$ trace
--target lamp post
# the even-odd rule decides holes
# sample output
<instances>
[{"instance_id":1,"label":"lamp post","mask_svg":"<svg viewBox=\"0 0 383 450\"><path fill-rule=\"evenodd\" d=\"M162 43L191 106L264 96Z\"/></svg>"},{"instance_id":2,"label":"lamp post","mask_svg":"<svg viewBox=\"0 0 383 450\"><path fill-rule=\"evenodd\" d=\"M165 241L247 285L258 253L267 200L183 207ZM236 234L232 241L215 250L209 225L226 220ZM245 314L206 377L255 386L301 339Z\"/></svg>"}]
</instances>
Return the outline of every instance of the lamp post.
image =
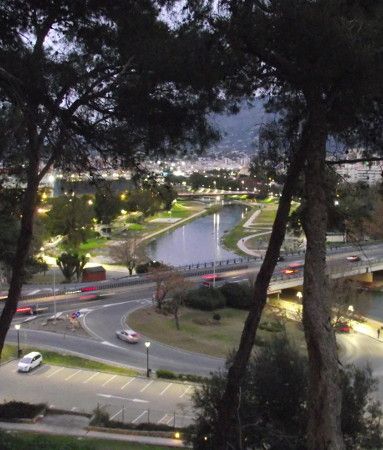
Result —
<instances>
[{"instance_id":1,"label":"lamp post","mask_svg":"<svg viewBox=\"0 0 383 450\"><path fill-rule=\"evenodd\" d=\"M146 368L147 366L146 375L148 377L150 376L149 361L149 348L151 344L151 342L150 341L146 341L145 343L146 351L147 361Z\"/></svg>"},{"instance_id":2,"label":"lamp post","mask_svg":"<svg viewBox=\"0 0 383 450\"><path fill-rule=\"evenodd\" d=\"M21 355L20 342L19 336L20 330L20 324L15 324L15 328L17 331L17 356L19 359Z\"/></svg>"}]
</instances>

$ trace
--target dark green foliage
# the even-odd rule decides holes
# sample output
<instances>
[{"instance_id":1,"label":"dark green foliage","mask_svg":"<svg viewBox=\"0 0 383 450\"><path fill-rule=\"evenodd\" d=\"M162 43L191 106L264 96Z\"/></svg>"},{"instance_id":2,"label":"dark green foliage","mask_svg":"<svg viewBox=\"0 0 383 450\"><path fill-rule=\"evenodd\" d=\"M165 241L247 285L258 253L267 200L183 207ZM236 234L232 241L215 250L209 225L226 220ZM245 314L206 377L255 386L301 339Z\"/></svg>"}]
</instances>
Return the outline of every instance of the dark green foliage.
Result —
<instances>
[{"instance_id":1,"label":"dark green foliage","mask_svg":"<svg viewBox=\"0 0 383 450\"><path fill-rule=\"evenodd\" d=\"M75 274L78 282L79 280L83 269L88 259L87 259L85 255L80 255L76 253L62 253L57 259L56 261L64 276L66 282L70 282Z\"/></svg>"},{"instance_id":2,"label":"dark green foliage","mask_svg":"<svg viewBox=\"0 0 383 450\"><path fill-rule=\"evenodd\" d=\"M284 330L284 327L282 323L277 321L264 321L259 325L259 329L271 332L280 332Z\"/></svg>"},{"instance_id":3,"label":"dark green foliage","mask_svg":"<svg viewBox=\"0 0 383 450\"><path fill-rule=\"evenodd\" d=\"M222 319L221 318L220 314L216 313L213 315L213 320L217 322L218 322Z\"/></svg>"},{"instance_id":4,"label":"dark green foliage","mask_svg":"<svg viewBox=\"0 0 383 450\"><path fill-rule=\"evenodd\" d=\"M253 292L252 288L248 285L244 283L225 283L220 289L226 300L226 306L239 309L248 309L253 302Z\"/></svg>"},{"instance_id":5,"label":"dark green foliage","mask_svg":"<svg viewBox=\"0 0 383 450\"><path fill-rule=\"evenodd\" d=\"M208 378L192 374L181 374L183 373L178 374L172 371L163 369L160 369L156 371L156 376L159 378L171 379L175 379L183 381L195 382L199 383L204 382L208 383L210 379Z\"/></svg>"},{"instance_id":6,"label":"dark green foliage","mask_svg":"<svg viewBox=\"0 0 383 450\"><path fill-rule=\"evenodd\" d=\"M177 374L174 372L170 370L162 369L160 369L156 371L156 376L159 378L175 379L177 378Z\"/></svg>"},{"instance_id":7,"label":"dark green foliage","mask_svg":"<svg viewBox=\"0 0 383 450\"><path fill-rule=\"evenodd\" d=\"M125 203L125 208L129 211L138 211L142 212L145 217L152 215L161 210L161 201L157 195L150 190L134 190L136 191L131 191Z\"/></svg>"},{"instance_id":8,"label":"dark green foliage","mask_svg":"<svg viewBox=\"0 0 383 450\"><path fill-rule=\"evenodd\" d=\"M307 360L284 338L277 338L266 346L249 365L241 389L239 418L243 442L250 448L267 448L271 450L303 450L307 449L305 440L307 420L308 371ZM382 447L382 411L379 403L373 399L372 395L377 386L369 368L347 367L342 373L342 394L343 400L341 420L347 450L364 449L375 450ZM188 432L188 439L195 449L210 449L211 434L217 420L217 409L226 380L224 373L213 374L212 379L195 392L193 399L195 406L199 412L193 427ZM234 411L233 412L233 421L238 421Z\"/></svg>"},{"instance_id":9,"label":"dark green foliage","mask_svg":"<svg viewBox=\"0 0 383 450\"><path fill-rule=\"evenodd\" d=\"M113 192L110 186L104 183L100 186L97 186L95 197L94 206L94 211L96 215L97 221L104 224L109 224L117 217L120 212L121 208L121 201L118 195Z\"/></svg>"},{"instance_id":10,"label":"dark green foliage","mask_svg":"<svg viewBox=\"0 0 383 450\"><path fill-rule=\"evenodd\" d=\"M103 407L98 404L96 408L94 409L93 414L93 415L89 424L93 426L97 426L104 427L108 426L108 425L110 421L109 415L105 410Z\"/></svg>"},{"instance_id":11,"label":"dark green foliage","mask_svg":"<svg viewBox=\"0 0 383 450\"><path fill-rule=\"evenodd\" d=\"M62 235L64 236L63 246L67 249L74 250L78 249L81 243L85 242L90 233L94 211L92 206L88 204L87 198L73 195L64 195L53 199L51 210L46 215L44 222L48 231L51 236Z\"/></svg>"},{"instance_id":12,"label":"dark green foliage","mask_svg":"<svg viewBox=\"0 0 383 450\"><path fill-rule=\"evenodd\" d=\"M3 420L17 419L26 418L31 419L46 410L46 404L33 404L22 402L15 401L11 401L0 405L0 419Z\"/></svg>"},{"instance_id":13,"label":"dark green foliage","mask_svg":"<svg viewBox=\"0 0 383 450\"><path fill-rule=\"evenodd\" d=\"M137 265L136 268L136 272L137 274L141 274L148 273L149 269L152 268L159 268L163 265L160 262L156 261L149 261L149 262Z\"/></svg>"},{"instance_id":14,"label":"dark green foliage","mask_svg":"<svg viewBox=\"0 0 383 450\"><path fill-rule=\"evenodd\" d=\"M225 298L219 289L212 288L208 287L201 287L199 288L188 292L185 299L185 305L191 308L203 310L208 311L212 311L216 309L223 308L225 307Z\"/></svg>"}]
</instances>

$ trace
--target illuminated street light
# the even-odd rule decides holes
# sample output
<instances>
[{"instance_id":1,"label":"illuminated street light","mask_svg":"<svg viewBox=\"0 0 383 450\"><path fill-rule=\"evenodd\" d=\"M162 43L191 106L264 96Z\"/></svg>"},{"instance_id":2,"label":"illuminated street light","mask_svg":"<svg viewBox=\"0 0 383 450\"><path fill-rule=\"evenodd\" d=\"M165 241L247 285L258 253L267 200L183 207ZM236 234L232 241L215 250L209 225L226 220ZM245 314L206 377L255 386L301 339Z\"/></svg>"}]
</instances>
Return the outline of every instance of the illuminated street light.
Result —
<instances>
[{"instance_id":1,"label":"illuminated street light","mask_svg":"<svg viewBox=\"0 0 383 450\"><path fill-rule=\"evenodd\" d=\"M20 341L19 337L20 329L21 325L19 324L15 324L15 328L17 332L17 357L20 358L22 352L20 348Z\"/></svg>"},{"instance_id":2,"label":"illuminated street light","mask_svg":"<svg viewBox=\"0 0 383 450\"><path fill-rule=\"evenodd\" d=\"M301 300L303 296L302 292L298 291L296 295L299 299L300 300Z\"/></svg>"},{"instance_id":3,"label":"illuminated street light","mask_svg":"<svg viewBox=\"0 0 383 450\"><path fill-rule=\"evenodd\" d=\"M149 360L149 348L151 344L151 342L150 341L146 341L145 343L147 358L147 365L146 376L149 377L150 377Z\"/></svg>"}]
</instances>

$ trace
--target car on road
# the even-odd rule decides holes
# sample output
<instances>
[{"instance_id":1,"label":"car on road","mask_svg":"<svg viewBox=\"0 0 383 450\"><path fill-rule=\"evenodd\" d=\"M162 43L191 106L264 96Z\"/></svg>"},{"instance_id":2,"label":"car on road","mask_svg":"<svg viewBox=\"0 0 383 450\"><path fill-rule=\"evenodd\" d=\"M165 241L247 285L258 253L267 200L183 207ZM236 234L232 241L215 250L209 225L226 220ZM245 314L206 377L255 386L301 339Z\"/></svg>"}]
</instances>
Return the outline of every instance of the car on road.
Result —
<instances>
[{"instance_id":1,"label":"car on road","mask_svg":"<svg viewBox=\"0 0 383 450\"><path fill-rule=\"evenodd\" d=\"M352 332L352 328L350 324L347 322L339 322L335 324L334 327L335 332L346 333L350 333Z\"/></svg>"},{"instance_id":2,"label":"car on road","mask_svg":"<svg viewBox=\"0 0 383 450\"><path fill-rule=\"evenodd\" d=\"M282 274L288 275L295 274L301 272L304 267L304 263L303 262L301 263L292 263L290 264L286 267L281 270Z\"/></svg>"},{"instance_id":3,"label":"car on road","mask_svg":"<svg viewBox=\"0 0 383 450\"><path fill-rule=\"evenodd\" d=\"M35 314L44 313L48 311L48 307L39 307L36 305L19 305L16 310L16 314L34 315Z\"/></svg>"},{"instance_id":4,"label":"car on road","mask_svg":"<svg viewBox=\"0 0 383 450\"><path fill-rule=\"evenodd\" d=\"M140 337L138 333L137 333L132 330L117 330L116 333L117 338L130 343L136 343L138 342Z\"/></svg>"},{"instance_id":5,"label":"car on road","mask_svg":"<svg viewBox=\"0 0 383 450\"><path fill-rule=\"evenodd\" d=\"M362 259L357 255L351 255L346 257L347 261L354 262L360 261Z\"/></svg>"},{"instance_id":6,"label":"car on road","mask_svg":"<svg viewBox=\"0 0 383 450\"><path fill-rule=\"evenodd\" d=\"M38 352L30 352L21 359L18 364L18 371L21 372L30 372L33 368L37 367L42 364L43 359L41 354Z\"/></svg>"}]
</instances>

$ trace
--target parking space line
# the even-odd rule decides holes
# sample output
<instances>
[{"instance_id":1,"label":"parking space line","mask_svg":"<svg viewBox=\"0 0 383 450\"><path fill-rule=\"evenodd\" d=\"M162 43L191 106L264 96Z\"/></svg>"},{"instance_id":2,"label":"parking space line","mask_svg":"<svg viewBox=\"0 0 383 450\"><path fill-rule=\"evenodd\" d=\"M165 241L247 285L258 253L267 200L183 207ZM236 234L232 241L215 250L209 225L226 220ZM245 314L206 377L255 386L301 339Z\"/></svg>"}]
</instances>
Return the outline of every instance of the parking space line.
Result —
<instances>
[{"instance_id":1,"label":"parking space line","mask_svg":"<svg viewBox=\"0 0 383 450\"><path fill-rule=\"evenodd\" d=\"M152 380L144 386L140 391L141 392L142 392L148 388L146 387L149 387L153 382L153 380Z\"/></svg>"},{"instance_id":2,"label":"parking space line","mask_svg":"<svg viewBox=\"0 0 383 450\"><path fill-rule=\"evenodd\" d=\"M56 374L64 369L64 367L60 367L62 368L59 368L52 373L48 375L45 376L48 378L49 378Z\"/></svg>"},{"instance_id":3,"label":"parking space line","mask_svg":"<svg viewBox=\"0 0 383 450\"><path fill-rule=\"evenodd\" d=\"M159 395L162 396L167 390L171 385L172 387L172 383L169 383L163 390Z\"/></svg>"},{"instance_id":4,"label":"parking space line","mask_svg":"<svg viewBox=\"0 0 383 450\"><path fill-rule=\"evenodd\" d=\"M92 374L89 378L84 381L83 382L83 383L87 383L92 379L99 374L99 372L95 372L97 373Z\"/></svg>"},{"instance_id":5,"label":"parking space line","mask_svg":"<svg viewBox=\"0 0 383 450\"><path fill-rule=\"evenodd\" d=\"M105 386L111 381L115 378L117 377L117 375L113 375L113 376L102 384L103 388Z\"/></svg>"},{"instance_id":6,"label":"parking space line","mask_svg":"<svg viewBox=\"0 0 383 450\"><path fill-rule=\"evenodd\" d=\"M118 415L122 413L123 409L120 410L112 416L111 415L110 420L112 420L118 416Z\"/></svg>"},{"instance_id":7,"label":"parking space line","mask_svg":"<svg viewBox=\"0 0 383 450\"><path fill-rule=\"evenodd\" d=\"M140 418L146 414L147 414L147 410L144 411L138 416L133 420L132 419L132 423L136 423Z\"/></svg>"},{"instance_id":8,"label":"parking space line","mask_svg":"<svg viewBox=\"0 0 383 450\"><path fill-rule=\"evenodd\" d=\"M157 422L158 424L163 423L162 421L169 415L167 413Z\"/></svg>"},{"instance_id":9,"label":"parking space line","mask_svg":"<svg viewBox=\"0 0 383 450\"><path fill-rule=\"evenodd\" d=\"M179 395L179 398L183 398L188 392L188 391L193 387L189 385L181 395Z\"/></svg>"},{"instance_id":10,"label":"parking space line","mask_svg":"<svg viewBox=\"0 0 383 450\"><path fill-rule=\"evenodd\" d=\"M77 374L83 371L80 369L70 375L66 378L65 377L65 381L67 381L73 377Z\"/></svg>"},{"instance_id":11,"label":"parking space line","mask_svg":"<svg viewBox=\"0 0 383 450\"><path fill-rule=\"evenodd\" d=\"M121 391L122 390L133 381L137 378L133 378L130 380L121 387Z\"/></svg>"}]
</instances>

